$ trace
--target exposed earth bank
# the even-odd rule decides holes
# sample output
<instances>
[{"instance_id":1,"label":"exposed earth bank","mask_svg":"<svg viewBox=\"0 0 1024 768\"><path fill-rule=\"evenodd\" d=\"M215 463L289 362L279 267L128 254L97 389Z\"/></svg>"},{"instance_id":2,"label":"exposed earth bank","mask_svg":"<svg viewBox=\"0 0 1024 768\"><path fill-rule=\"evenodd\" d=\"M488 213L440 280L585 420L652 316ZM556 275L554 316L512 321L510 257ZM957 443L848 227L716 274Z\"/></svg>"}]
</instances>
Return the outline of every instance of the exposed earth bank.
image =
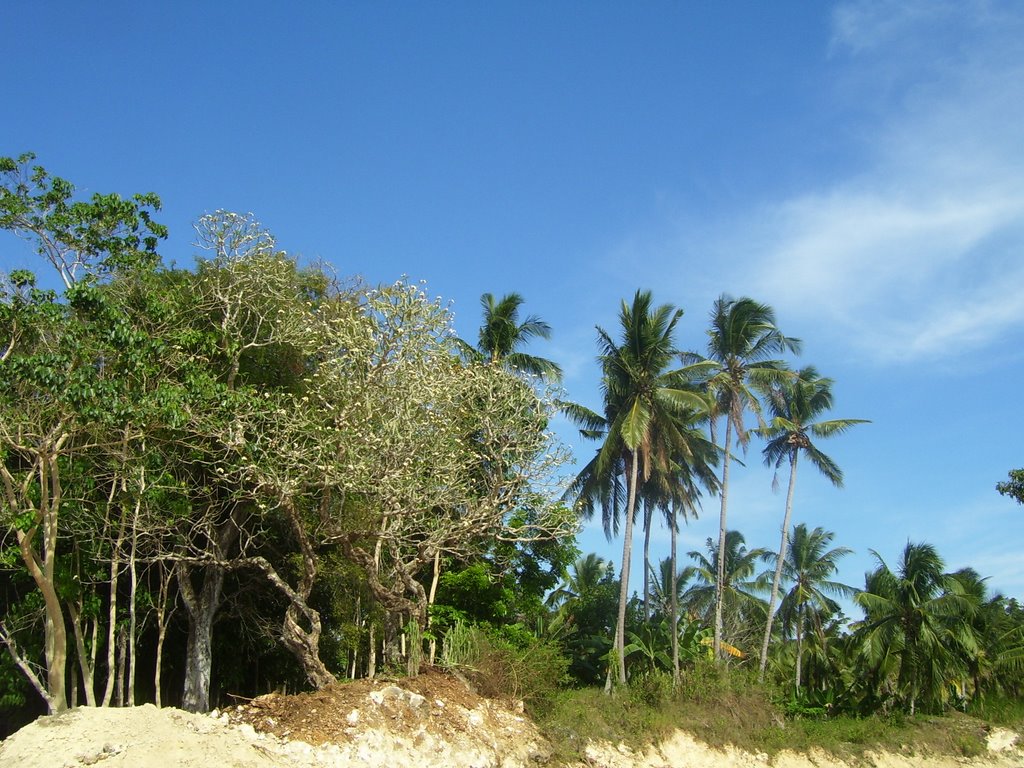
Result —
<instances>
[{"instance_id":1,"label":"exposed earth bank","mask_svg":"<svg viewBox=\"0 0 1024 768\"><path fill-rule=\"evenodd\" d=\"M385 767L522 768L550 763L551 748L521 710L477 696L456 680L433 670L414 679L349 683L312 693L289 696L270 694L225 711L202 715L148 705L125 709L78 708L58 716L41 718L0 743L0 766L7 768L77 768L81 766L155 768L182 767L315 768ZM830 755L783 753L773 758L732 749L715 750L679 731L663 743L640 754L612 744L590 744L585 753L590 768L750 768L769 765L781 768L853 768ZM975 759L881 753L868 756L867 764L881 768L950 768L967 765L1018 768L1024 764L1024 752L1015 733L995 729L989 736L989 754Z\"/></svg>"}]
</instances>

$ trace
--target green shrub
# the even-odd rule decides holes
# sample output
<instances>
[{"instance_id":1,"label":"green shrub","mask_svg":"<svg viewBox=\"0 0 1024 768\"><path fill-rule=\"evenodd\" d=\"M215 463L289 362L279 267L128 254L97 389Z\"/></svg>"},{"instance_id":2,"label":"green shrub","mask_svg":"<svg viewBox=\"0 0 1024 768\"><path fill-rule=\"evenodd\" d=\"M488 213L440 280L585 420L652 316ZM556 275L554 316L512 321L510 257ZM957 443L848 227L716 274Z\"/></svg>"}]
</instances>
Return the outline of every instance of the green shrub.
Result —
<instances>
[{"instance_id":1,"label":"green shrub","mask_svg":"<svg viewBox=\"0 0 1024 768\"><path fill-rule=\"evenodd\" d=\"M534 712L548 707L566 680L569 662L556 644L538 638L524 628L514 625L496 630L487 630L458 622L447 631L441 657L443 665L461 672L470 679L481 694L487 697L520 699Z\"/></svg>"},{"instance_id":2,"label":"green shrub","mask_svg":"<svg viewBox=\"0 0 1024 768\"><path fill-rule=\"evenodd\" d=\"M635 675L629 682L628 690L630 698L635 702L644 706L656 708L662 707L672 699L674 692L674 685L671 673L655 670L650 670Z\"/></svg>"}]
</instances>

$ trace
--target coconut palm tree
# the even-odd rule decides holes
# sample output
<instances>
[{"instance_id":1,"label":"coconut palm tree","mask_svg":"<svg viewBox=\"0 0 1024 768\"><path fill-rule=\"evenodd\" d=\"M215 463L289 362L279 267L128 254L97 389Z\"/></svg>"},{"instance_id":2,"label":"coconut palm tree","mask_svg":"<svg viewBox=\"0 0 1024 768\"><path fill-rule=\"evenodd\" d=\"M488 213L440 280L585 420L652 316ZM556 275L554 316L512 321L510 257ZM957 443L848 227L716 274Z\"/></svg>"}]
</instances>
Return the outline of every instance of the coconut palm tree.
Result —
<instances>
[{"instance_id":1,"label":"coconut palm tree","mask_svg":"<svg viewBox=\"0 0 1024 768\"><path fill-rule=\"evenodd\" d=\"M684 594L684 604L689 611L709 623L718 611L720 594L722 606L723 627L731 645L743 645L754 625L759 629L765 613L765 602L756 595L766 590L768 585L768 573L757 573L757 561L768 562L774 556L769 550L762 548L746 549L744 536L738 530L727 531L724 562L719 566L719 549L716 541L709 537L706 542L706 553L692 550L688 554L694 564L683 570L680 578L685 581L693 580L693 585Z\"/></svg>"},{"instance_id":2,"label":"coconut palm tree","mask_svg":"<svg viewBox=\"0 0 1024 768\"><path fill-rule=\"evenodd\" d=\"M866 614L858 629L861 657L877 692L887 687L914 713L919 702L941 707L948 696L948 683L962 678L969 671L963 660L976 652L978 644L971 623L977 606L957 578L943 572L943 562L933 545L908 543L894 572L876 552L878 567L866 576L866 588L854 597Z\"/></svg>"},{"instance_id":3,"label":"coconut palm tree","mask_svg":"<svg viewBox=\"0 0 1024 768\"><path fill-rule=\"evenodd\" d=\"M763 452L765 464L779 469L786 461L789 465L790 473L779 551L769 601L768 615L760 655L760 675L763 679L783 568L787 560L788 536L797 473L798 459L802 453L836 487L842 487L843 475L838 465L811 441L811 437L826 438L845 432L854 425L867 422L861 419L837 419L822 421L813 421L832 407L832 380L820 376L812 365L800 370L795 376L781 379L772 386L767 401L772 418L769 424L757 432L768 440Z\"/></svg>"},{"instance_id":4,"label":"coconut palm tree","mask_svg":"<svg viewBox=\"0 0 1024 768\"><path fill-rule=\"evenodd\" d=\"M548 606L556 608L571 600L578 598L595 587L612 572L613 566L611 562L605 560L593 552L577 559L563 576L562 583L559 587L552 591L545 601Z\"/></svg>"},{"instance_id":5,"label":"coconut palm tree","mask_svg":"<svg viewBox=\"0 0 1024 768\"><path fill-rule=\"evenodd\" d=\"M535 315L528 316L520 323L519 310L524 301L523 297L517 293L507 294L497 301L492 293L485 293L480 297L483 314L483 322L480 328L476 347L460 339L457 340L462 352L468 359L502 365L509 370L521 371L554 381L560 381L562 372L559 366L551 360L521 352L520 348L534 338L550 339L551 327Z\"/></svg>"},{"instance_id":6,"label":"coconut palm tree","mask_svg":"<svg viewBox=\"0 0 1024 768\"><path fill-rule=\"evenodd\" d=\"M681 444L678 417L684 409L707 410L707 399L693 390L678 370L669 370L668 366L679 353L672 336L683 311L666 304L654 308L650 291L637 291L631 304L622 301L619 318L620 340L616 340L602 328L598 328L604 409L603 416L578 405L565 407L565 412L583 427L583 435L603 440L596 455L580 473L568 493L576 496L578 506L585 515L591 515L598 504L603 507L606 533L610 533L616 526L623 495L625 496L622 569L615 646L617 652L619 682L625 684L625 623L634 516L641 481L647 481L654 471L667 471L672 452L665 446Z\"/></svg>"},{"instance_id":7,"label":"coconut palm tree","mask_svg":"<svg viewBox=\"0 0 1024 768\"><path fill-rule=\"evenodd\" d=\"M677 543L680 518L696 517L702 489L717 493L718 481L713 468L718 459L717 449L698 426L708 420L708 412L685 411L676 418L683 441L674 446L675 452L668 471L653 474L645 485L645 496L661 509L670 532L670 559L662 563L661 574L662 583L658 587L660 594L670 596L670 605L661 607L662 612L669 608L672 644L672 667L675 680L679 678L679 576L677 552ZM649 615L647 608L649 576L654 573L649 561L649 545L651 514L645 518L645 574L645 616Z\"/></svg>"},{"instance_id":8,"label":"coconut palm tree","mask_svg":"<svg viewBox=\"0 0 1024 768\"><path fill-rule=\"evenodd\" d=\"M696 516L698 500L703 489L715 494L718 489L718 481L713 468L718 462L718 452L702 428L709 418L709 410L697 411L686 409L677 414L670 424L671 434L663 434L662 425L655 424L652 442L658 453L658 461L653 462L655 468L641 489L644 505L644 616L649 618L650 581L649 576L652 572L649 553L651 530L657 511L661 511L665 525L670 529L673 554L676 546L679 517Z\"/></svg>"},{"instance_id":9,"label":"coconut palm tree","mask_svg":"<svg viewBox=\"0 0 1024 768\"><path fill-rule=\"evenodd\" d=\"M832 597L851 597L857 592L854 588L831 579L838 571L837 561L853 551L845 547L829 548L835 534L818 527L809 532L805 523L793 527L792 546L787 548L782 564L781 573L792 586L783 598L780 609L786 629L792 628L796 637L795 690L800 692L804 633L809 624L820 638L825 619L839 613L841 609ZM781 572L777 566L776 577ZM777 588L777 580L772 587Z\"/></svg>"},{"instance_id":10,"label":"coconut palm tree","mask_svg":"<svg viewBox=\"0 0 1024 768\"><path fill-rule=\"evenodd\" d=\"M746 297L735 299L722 295L715 302L711 313L707 357L692 352L683 356L687 373L703 380L714 400L712 434L714 440L715 422L718 416L725 418L725 436L723 447L720 518L717 562L720 569L725 566L726 532L730 460L730 453L734 434L739 445L745 449L750 439L744 425L745 412L751 411L760 419L760 407L756 393L783 376L787 366L773 356L788 351L798 355L801 341L783 335L776 326L773 308ZM722 610L723 594L719 591L715 598L714 656L719 659L722 634ZM719 571L715 582L720 590L725 584L724 572Z\"/></svg>"}]
</instances>

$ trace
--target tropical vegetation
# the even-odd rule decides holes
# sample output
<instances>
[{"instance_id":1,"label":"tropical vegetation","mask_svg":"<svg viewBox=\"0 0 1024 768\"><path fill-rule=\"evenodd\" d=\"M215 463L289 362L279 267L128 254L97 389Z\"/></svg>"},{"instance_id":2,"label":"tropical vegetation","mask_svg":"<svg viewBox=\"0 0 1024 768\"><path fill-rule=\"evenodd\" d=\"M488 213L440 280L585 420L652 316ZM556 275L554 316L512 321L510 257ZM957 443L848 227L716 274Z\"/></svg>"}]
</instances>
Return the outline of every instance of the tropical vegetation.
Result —
<instances>
[{"instance_id":1,"label":"tropical vegetation","mask_svg":"<svg viewBox=\"0 0 1024 768\"><path fill-rule=\"evenodd\" d=\"M220 210L197 218L195 267L182 269L164 258L157 195L78 197L74 186L23 157L0 159L0 230L25 239L41 267L0 275L0 700L1 730L38 713L76 706L176 705L197 711L275 689L321 688L347 679L416 672L433 662L459 669L486 690L519 696L536 712L550 712L568 689L603 702L761 701L796 720L995 707L1024 695L1024 609L1012 598L990 593L983 576L969 567L951 572L930 543L909 541L892 566L881 555L861 586L838 582L838 563L850 553L826 527L792 519L798 461L804 458L838 489L843 472L817 444L866 421L829 418L835 384L810 365L794 371L783 358L801 345L780 332L769 304L722 295L711 308L706 355L682 351L683 311L642 289L621 304L615 330L597 329L598 407L574 403L561 388L558 363L534 353L553 331L516 293L482 296L479 336L473 345L456 338L450 309L407 280L371 286L298 261L253 217ZM779 550L760 546L726 524L731 475L755 438L767 465L789 470ZM678 536L706 499L718 496L720 533L679 563ZM609 540L621 536L622 558L615 564L577 547L578 526L599 515ZM562 413L598 446L579 469L549 426ZM643 589L631 572L636 524L643 528ZM669 532L669 555L652 554L652 530L660 524ZM1020 501L1020 469L997 489Z\"/></svg>"}]
</instances>

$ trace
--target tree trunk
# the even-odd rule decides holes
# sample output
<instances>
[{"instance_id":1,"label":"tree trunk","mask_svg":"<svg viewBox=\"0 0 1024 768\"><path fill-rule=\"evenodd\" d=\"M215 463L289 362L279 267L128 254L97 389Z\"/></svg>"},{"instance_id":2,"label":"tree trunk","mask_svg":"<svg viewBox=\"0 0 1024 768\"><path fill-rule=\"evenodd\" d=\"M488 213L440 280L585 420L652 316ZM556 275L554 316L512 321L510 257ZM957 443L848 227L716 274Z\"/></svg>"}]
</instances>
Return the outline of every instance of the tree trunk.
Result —
<instances>
[{"instance_id":1,"label":"tree trunk","mask_svg":"<svg viewBox=\"0 0 1024 768\"><path fill-rule=\"evenodd\" d=\"M68 606L76 647L76 651L79 661L79 667L81 671L83 687L87 706L96 707L94 687L94 667L90 663L85 644L82 622L80 597L78 605L69 601ZM72 707L76 705L77 697L72 703Z\"/></svg>"},{"instance_id":2,"label":"tree trunk","mask_svg":"<svg viewBox=\"0 0 1024 768\"><path fill-rule=\"evenodd\" d=\"M167 568L163 562L159 562L158 566L160 570L160 584L156 609L157 617L157 632L156 655L154 675L155 704L159 709L162 705L162 696L161 692L162 680L162 662L163 650L169 619L174 610L173 604L169 611L167 607L171 588L175 575L173 568Z\"/></svg>"},{"instance_id":3,"label":"tree trunk","mask_svg":"<svg viewBox=\"0 0 1024 768\"><path fill-rule=\"evenodd\" d=\"M645 502L644 509L644 547L643 556L644 564L643 599L644 621L649 622L651 617L650 606L650 571L651 571L649 554L651 531L653 519L653 511L650 504Z\"/></svg>"},{"instance_id":4,"label":"tree trunk","mask_svg":"<svg viewBox=\"0 0 1024 768\"><path fill-rule=\"evenodd\" d=\"M72 436L58 425L43 441L43 446L18 447L32 458L32 470L22 482L14 479L4 462L0 462L0 479L9 511L15 514L30 513L32 520L28 529L17 528L16 535L20 556L44 601L44 649L46 672L45 698L50 714L67 710L66 672L67 656L67 638L64 614L56 588L55 569L57 557L58 523L62 494L58 459ZM34 685L42 682L37 676L28 674L30 668L27 659L22 659L18 665ZM2 638L13 656L17 654L13 637L4 631ZM38 476L38 500L33 500L32 486ZM34 545L36 534L40 534L41 545L38 551Z\"/></svg>"},{"instance_id":5,"label":"tree trunk","mask_svg":"<svg viewBox=\"0 0 1024 768\"><path fill-rule=\"evenodd\" d=\"M117 532L112 545L110 564L110 580L109 585L110 595L108 607L107 650L107 677L101 706L108 707L111 703L115 682L116 663L118 584L121 567L120 558L124 532L126 511L122 505ZM110 510L116 490L116 479L111 488L107 503L107 513L104 527L109 529Z\"/></svg>"},{"instance_id":6,"label":"tree trunk","mask_svg":"<svg viewBox=\"0 0 1024 768\"><path fill-rule=\"evenodd\" d=\"M780 548L773 579L767 616L766 626L761 649L759 679L763 681L766 669L768 651L773 623L777 605L783 565L788 552L788 534L796 480L798 451L794 446L791 456L791 472L782 527Z\"/></svg>"},{"instance_id":7,"label":"tree trunk","mask_svg":"<svg viewBox=\"0 0 1024 768\"><path fill-rule=\"evenodd\" d=\"M632 547L633 519L636 497L636 489L638 474L637 462L635 453L631 453L629 459L629 483L623 546L623 560L621 568L621 577L617 624L615 641L617 658L619 668L618 673L619 683L625 685L626 681L625 660L625 626Z\"/></svg>"},{"instance_id":8,"label":"tree trunk","mask_svg":"<svg viewBox=\"0 0 1024 768\"><path fill-rule=\"evenodd\" d=\"M377 666L376 631L376 625L371 612L368 641L369 646L368 657L367 677L371 680L375 678ZM381 524L381 534L375 543L373 558L370 567L375 578L379 575L379 571L382 554L383 540L383 534L386 529L387 522L385 517Z\"/></svg>"},{"instance_id":9,"label":"tree trunk","mask_svg":"<svg viewBox=\"0 0 1024 768\"><path fill-rule=\"evenodd\" d=\"M44 634L46 669L47 667L46 698L50 714L62 712L67 709L67 703L65 681L67 650L67 640L64 617L53 579L53 562L40 564L34 551L31 547L31 539L35 533L34 529L27 533L17 530L17 536L22 557L44 599L45 615ZM55 546L56 536L54 531L51 546ZM50 537L48 531L43 535Z\"/></svg>"},{"instance_id":10,"label":"tree trunk","mask_svg":"<svg viewBox=\"0 0 1024 768\"><path fill-rule=\"evenodd\" d=\"M723 625L723 601L724 595L726 534L728 489L732 424L731 418L726 415L726 430L723 461L723 473L722 478L717 567L715 591L715 616L713 646L713 653L716 663L721 659L721 648Z\"/></svg>"},{"instance_id":11,"label":"tree trunk","mask_svg":"<svg viewBox=\"0 0 1024 768\"><path fill-rule=\"evenodd\" d=\"M125 693L126 661L128 653L127 634L127 628L122 624L119 628L117 634L117 660L116 691L115 700L116 706L121 707L125 706Z\"/></svg>"},{"instance_id":12,"label":"tree trunk","mask_svg":"<svg viewBox=\"0 0 1024 768\"><path fill-rule=\"evenodd\" d=\"M282 628L282 638L285 645L298 659L310 683L317 689L321 689L337 681L319 658L319 642L322 626L319 613L309 606L308 602L318 571L316 555L298 510L291 499L283 499L283 505L286 510L302 556L302 569L298 589L284 589L290 601ZM272 580L278 588L286 587L282 580ZM300 625L300 619L304 620L306 626Z\"/></svg>"},{"instance_id":13,"label":"tree trunk","mask_svg":"<svg viewBox=\"0 0 1024 768\"><path fill-rule=\"evenodd\" d=\"M318 613L311 609L304 613L297 605L293 604L287 608L282 630L282 638L285 645L299 661L308 680L317 689L321 689L337 681L334 675L328 671L318 655L318 644L321 631L321 625ZM310 629L305 629L299 622L300 617L305 618L310 625Z\"/></svg>"},{"instance_id":14,"label":"tree trunk","mask_svg":"<svg viewBox=\"0 0 1024 768\"><path fill-rule=\"evenodd\" d=\"M357 641L354 646L351 653L350 664L348 676L350 680L356 680L358 664L359 642ZM355 607L354 626L357 628L361 627L363 621L361 613L361 596L357 594Z\"/></svg>"},{"instance_id":15,"label":"tree trunk","mask_svg":"<svg viewBox=\"0 0 1024 768\"><path fill-rule=\"evenodd\" d=\"M677 547L677 535L678 513L677 502L673 502L670 529L670 556L671 572L670 585L671 593L670 597L671 615L672 647L673 681L678 685L680 678L679 646L678 629L679 608L678 603Z\"/></svg>"},{"instance_id":16,"label":"tree trunk","mask_svg":"<svg viewBox=\"0 0 1024 768\"><path fill-rule=\"evenodd\" d=\"M210 565L203 568L202 588L196 593L186 566L179 564L178 580L180 593L188 615L188 630L185 675L182 708L191 712L207 712L210 708L210 680L212 668L212 639L214 619L222 600L222 592L225 573L222 568Z\"/></svg>"},{"instance_id":17,"label":"tree trunk","mask_svg":"<svg viewBox=\"0 0 1024 768\"><path fill-rule=\"evenodd\" d=\"M129 563L130 585L128 638L128 646L130 655L127 685L127 698L128 706L135 706L136 661L137 633L137 607L138 577L137 564L138 542L138 527L142 496L145 490L145 471L143 467L140 471L140 485L133 513L131 545Z\"/></svg>"},{"instance_id":18,"label":"tree trunk","mask_svg":"<svg viewBox=\"0 0 1024 768\"><path fill-rule=\"evenodd\" d=\"M436 549L435 553L433 569L433 574L430 591L428 597L428 607L427 626L428 630L431 628L432 620L430 613L430 608L435 604L436 595L440 574L440 549ZM437 643L436 638L431 632L429 650L429 665L433 666L435 664Z\"/></svg>"},{"instance_id":19,"label":"tree trunk","mask_svg":"<svg viewBox=\"0 0 1024 768\"><path fill-rule=\"evenodd\" d=\"M377 662L376 643L376 624L371 617L368 630L368 645L367 668L367 678L371 680L375 679Z\"/></svg>"},{"instance_id":20,"label":"tree trunk","mask_svg":"<svg viewBox=\"0 0 1024 768\"><path fill-rule=\"evenodd\" d=\"M796 631L796 637L797 647L795 677L795 694L799 697L801 685L802 657L803 623L803 606L799 604L797 612L798 613Z\"/></svg>"},{"instance_id":21,"label":"tree trunk","mask_svg":"<svg viewBox=\"0 0 1024 768\"><path fill-rule=\"evenodd\" d=\"M23 673L37 692L47 705L48 710L52 715L56 710L48 688L36 674L31 664L21 656L14 638L2 621L0 621L0 640L7 648L10 656L15 664Z\"/></svg>"}]
</instances>

